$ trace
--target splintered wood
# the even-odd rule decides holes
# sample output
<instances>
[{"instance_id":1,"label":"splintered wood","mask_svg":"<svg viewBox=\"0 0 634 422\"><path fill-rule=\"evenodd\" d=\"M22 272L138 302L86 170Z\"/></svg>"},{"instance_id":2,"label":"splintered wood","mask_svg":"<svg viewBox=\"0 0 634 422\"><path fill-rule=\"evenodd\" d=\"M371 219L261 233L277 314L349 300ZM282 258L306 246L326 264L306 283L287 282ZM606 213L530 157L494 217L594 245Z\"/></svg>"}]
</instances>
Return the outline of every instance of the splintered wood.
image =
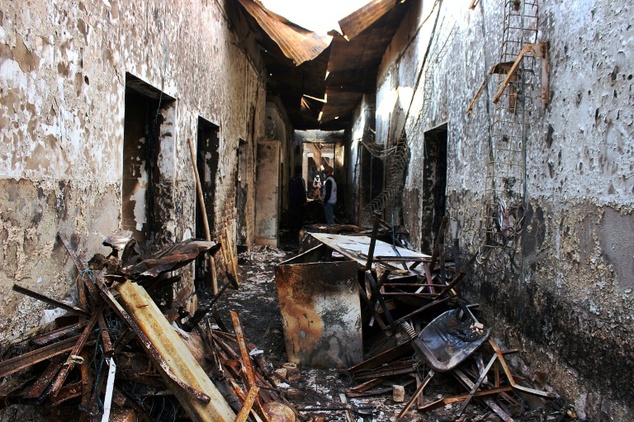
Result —
<instances>
[{"instance_id":1,"label":"splintered wood","mask_svg":"<svg viewBox=\"0 0 634 422\"><path fill-rule=\"evenodd\" d=\"M91 268L77 255L64 236L59 235L80 272L76 282L78 289L77 304L72 305L16 285L14 290L36 300L65 310L67 314L55 322L18 338L2 347L3 359L0 363L0 378L4 379L0 391L0 409L13 404L43 405L49 407L64 407L64 413L71 412L79 421L92 421L100 415L105 419L123 417L147 421L186 418L193 421L271 420L265 409L265 404L276 403L289 410L293 407L278 393L275 384L269 381L251 356L237 312L231 313L235 334L216 329L198 315L185 321L180 317L171 323L141 282L147 286L174 279L170 273L206 253L213 253L219 249L213 241L184 241L130 266L114 257L91 259ZM107 262L108 269L95 267L95 262ZM237 259L232 270L237 272ZM199 330L201 322L206 331ZM136 277L137 283L127 277Z\"/></svg>"}]
</instances>

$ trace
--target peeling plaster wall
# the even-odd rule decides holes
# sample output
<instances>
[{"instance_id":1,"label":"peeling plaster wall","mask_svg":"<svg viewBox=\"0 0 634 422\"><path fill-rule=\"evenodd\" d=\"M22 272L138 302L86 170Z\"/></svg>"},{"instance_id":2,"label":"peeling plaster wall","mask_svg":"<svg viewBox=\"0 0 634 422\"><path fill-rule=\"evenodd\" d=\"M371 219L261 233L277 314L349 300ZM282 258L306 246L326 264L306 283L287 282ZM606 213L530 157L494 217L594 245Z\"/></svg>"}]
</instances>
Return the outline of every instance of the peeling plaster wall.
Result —
<instances>
[{"instance_id":1,"label":"peeling plaster wall","mask_svg":"<svg viewBox=\"0 0 634 422\"><path fill-rule=\"evenodd\" d=\"M542 103L538 86L535 103L527 115L526 162L526 210L524 236L512 269L509 257L503 258L504 270L490 275L475 266L461 288L470 300L481 304L486 320L495 326L495 333L510 347L520 347L540 388L548 382L575 404L579 417L597 418L604 413L616 420L626 420L634 411L631 400L631 375L634 371L633 275L634 271L634 108L634 69L634 10L629 3L578 1L573 8L564 1L540 2L538 40L550 42L550 104ZM448 132L447 171L448 255L453 241L459 244L462 260L475 254L484 240L481 219L493 106L491 100L498 88L491 79L468 117L467 108L491 67L499 61L502 36L503 7L498 0L483 0L471 11L471 1L442 1L439 16L433 2L415 2L383 59L378 78L376 123L377 141L389 144L403 127L412 153L403 195L403 218L414 245L419 245L422 225L432 223L421 220L424 150L424 132L446 123ZM426 66L420 70L427 50ZM429 19L417 29L430 13Z\"/></svg>"},{"instance_id":2,"label":"peeling plaster wall","mask_svg":"<svg viewBox=\"0 0 634 422\"><path fill-rule=\"evenodd\" d=\"M67 252L56 236L59 231L68 237L77 250L88 255L110 252L100 242L121 225L121 188L126 82L126 71L176 100L172 107L162 111L172 125L163 127L159 165L164 179L158 189L164 197L162 238L173 241L190 238L195 234L194 211L196 191L187 139L196 140L198 116L220 126L219 164L216 176L216 202L212 204L218 233L225 227L234 234L237 213L246 213L247 243L253 243L255 202L252 188L244 209L235 209L238 139L247 140L247 185L254 185L254 140L263 136L265 104L265 72L254 42L243 19L236 16L235 4L221 10L218 2L170 2L151 0L129 2L75 1L54 1L0 2L0 223L0 298L0 339L14 335L37 323L44 305L10 291L14 282L58 298L68 298L72 293L74 269Z\"/></svg>"}]
</instances>

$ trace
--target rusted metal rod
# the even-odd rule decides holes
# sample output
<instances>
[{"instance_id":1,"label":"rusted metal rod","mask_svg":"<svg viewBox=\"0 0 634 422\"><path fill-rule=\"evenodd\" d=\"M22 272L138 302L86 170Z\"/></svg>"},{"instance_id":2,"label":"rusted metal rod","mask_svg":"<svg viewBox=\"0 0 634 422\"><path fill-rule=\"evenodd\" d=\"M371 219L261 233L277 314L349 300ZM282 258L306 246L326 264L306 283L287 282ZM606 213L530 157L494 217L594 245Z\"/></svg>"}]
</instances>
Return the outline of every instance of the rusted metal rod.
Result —
<instances>
[{"instance_id":1,"label":"rusted metal rod","mask_svg":"<svg viewBox=\"0 0 634 422\"><path fill-rule=\"evenodd\" d=\"M402 317L395 321L396 325L403 321L405 321L414 316L426 310L443 303L448 301L452 298L448 296L445 296L447 297L437 299L426 305L425 305L418 309Z\"/></svg>"},{"instance_id":2,"label":"rusted metal rod","mask_svg":"<svg viewBox=\"0 0 634 422\"><path fill-rule=\"evenodd\" d=\"M235 422L246 422L251 412L254 403L258 396L259 391L259 387L256 385L252 385L247 395L242 408L236 417Z\"/></svg>"},{"instance_id":3,"label":"rusted metal rod","mask_svg":"<svg viewBox=\"0 0 634 422\"><path fill-rule=\"evenodd\" d=\"M381 213L377 211L374 212L375 217L368 254L366 266L366 270L371 270L372 266L374 250L375 250L377 233L378 233L378 228L380 224L381 220Z\"/></svg>"},{"instance_id":4,"label":"rusted metal rod","mask_svg":"<svg viewBox=\"0 0 634 422\"><path fill-rule=\"evenodd\" d=\"M412 353L413 349L410 340L376 355L348 369L349 372L353 373L358 371L370 369L378 367L390 361Z\"/></svg>"},{"instance_id":5,"label":"rusted metal rod","mask_svg":"<svg viewBox=\"0 0 634 422\"><path fill-rule=\"evenodd\" d=\"M59 238L62 242L67 250L77 269L80 272L86 269L87 265L82 258L80 258L76 251L75 251L70 243L64 234L58 232L57 234Z\"/></svg>"},{"instance_id":6,"label":"rusted metal rod","mask_svg":"<svg viewBox=\"0 0 634 422\"><path fill-rule=\"evenodd\" d=\"M53 357L72 349L79 338L79 336L75 336L68 339L63 340L27 353L0 362L0 378L11 374L34 364Z\"/></svg>"},{"instance_id":7,"label":"rusted metal rod","mask_svg":"<svg viewBox=\"0 0 634 422\"><path fill-rule=\"evenodd\" d=\"M480 375L477 381L473 385L470 390L468 395L462 403L460 407L457 411L455 415L456 417L460 417L464 411L478 389L484 380L487 374L495 362L497 358L497 354L494 354L485 368Z\"/></svg>"},{"instance_id":8,"label":"rusted metal rod","mask_svg":"<svg viewBox=\"0 0 634 422\"><path fill-rule=\"evenodd\" d=\"M17 292L36 299L46 303L53 306L63 309L70 313L82 316L90 319L90 314L82 309L76 307L57 300L36 292L21 286L14 284L12 289Z\"/></svg>"},{"instance_id":9,"label":"rusted metal rod","mask_svg":"<svg viewBox=\"0 0 634 422\"><path fill-rule=\"evenodd\" d=\"M70 372L77 362L75 360L85 345L94 327L97 323L99 317L105 307L105 303L96 312L87 324L72 350L71 350L70 354L57 375L51 386L50 395L54 398L56 397Z\"/></svg>"},{"instance_id":10,"label":"rusted metal rod","mask_svg":"<svg viewBox=\"0 0 634 422\"><path fill-rule=\"evenodd\" d=\"M53 343L58 340L71 334L78 334L79 329L81 329L86 323L85 319L83 322L79 322L56 329L44 334L39 335L30 339L30 342L38 346L45 346Z\"/></svg>"},{"instance_id":11,"label":"rusted metal rod","mask_svg":"<svg viewBox=\"0 0 634 422\"><path fill-rule=\"evenodd\" d=\"M380 291L377 283L374 276L370 270L366 270L366 278L370 285L373 297L377 299L389 324L392 331L392 334L396 334L397 328L393 318L389 309Z\"/></svg>"},{"instance_id":12,"label":"rusted metal rod","mask_svg":"<svg viewBox=\"0 0 634 422\"><path fill-rule=\"evenodd\" d=\"M98 323L100 330L101 339L102 339L103 352L106 357L110 357L114 356L114 350L109 333L108 327L106 323L102 313L100 313L98 317Z\"/></svg>"}]
</instances>

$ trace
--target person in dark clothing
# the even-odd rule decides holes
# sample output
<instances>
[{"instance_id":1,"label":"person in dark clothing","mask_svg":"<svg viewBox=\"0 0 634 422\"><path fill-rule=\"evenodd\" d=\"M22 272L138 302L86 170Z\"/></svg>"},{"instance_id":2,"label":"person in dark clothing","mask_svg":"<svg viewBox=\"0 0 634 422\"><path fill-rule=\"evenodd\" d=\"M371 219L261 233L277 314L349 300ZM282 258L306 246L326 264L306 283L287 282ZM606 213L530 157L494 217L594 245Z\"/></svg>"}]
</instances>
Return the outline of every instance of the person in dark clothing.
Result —
<instances>
[{"instance_id":1,"label":"person in dark clothing","mask_svg":"<svg viewBox=\"0 0 634 422\"><path fill-rule=\"evenodd\" d=\"M322 199L326 221L327 224L334 224L334 208L337 201L337 184L333 176L334 169L330 166L326 166L324 171L326 175L326 179L324 189L324 195Z\"/></svg>"},{"instance_id":2,"label":"person in dark clothing","mask_svg":"<svg viewBox=\"0 0 634 422\"><path fill-rule=\"evenodd\" d=\"M294 174L289 183L289 211L290 227L291 231L297 239L298 234L304 223L304 209L307 203L306 188L305 182L301 175L302 167L296 165Z\"/></svg>"}]
</instances>

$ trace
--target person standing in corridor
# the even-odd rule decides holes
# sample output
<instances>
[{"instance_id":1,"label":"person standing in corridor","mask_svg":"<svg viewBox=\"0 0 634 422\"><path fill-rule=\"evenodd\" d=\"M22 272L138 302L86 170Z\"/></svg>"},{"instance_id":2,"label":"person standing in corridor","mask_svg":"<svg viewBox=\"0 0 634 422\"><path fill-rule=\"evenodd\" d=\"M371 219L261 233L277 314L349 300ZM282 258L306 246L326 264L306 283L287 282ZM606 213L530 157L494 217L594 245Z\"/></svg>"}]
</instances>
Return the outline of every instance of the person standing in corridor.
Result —
<instances>
[{"instance_id":1,"label":"person standing in corridor","mask_svg":"<svg viewBox=\"0 0 634 422\"><path fill-rule=\"evenodd\" d=\"M333 174L334 169L326 164L324 171L326 176L326 180L324 186L324 192L322 200L323 204L326 221L327 224L334 224L334 208L337 201L337 184Z\"/></svg>"},{"instance_id":2,"label":"person standing in corridor","mask_svg":"<svg viewBox=\"0 0 634 422\"><path fill-rule=\"evenodd\" d=\"M293 177L289 180L289 204L290 226L292 235L295 241L298 239L299 233L304 223L304 212L307 202L306 186L301 174L302 170L302 166L296 166Z\"/></svg>"}]
</instances>

